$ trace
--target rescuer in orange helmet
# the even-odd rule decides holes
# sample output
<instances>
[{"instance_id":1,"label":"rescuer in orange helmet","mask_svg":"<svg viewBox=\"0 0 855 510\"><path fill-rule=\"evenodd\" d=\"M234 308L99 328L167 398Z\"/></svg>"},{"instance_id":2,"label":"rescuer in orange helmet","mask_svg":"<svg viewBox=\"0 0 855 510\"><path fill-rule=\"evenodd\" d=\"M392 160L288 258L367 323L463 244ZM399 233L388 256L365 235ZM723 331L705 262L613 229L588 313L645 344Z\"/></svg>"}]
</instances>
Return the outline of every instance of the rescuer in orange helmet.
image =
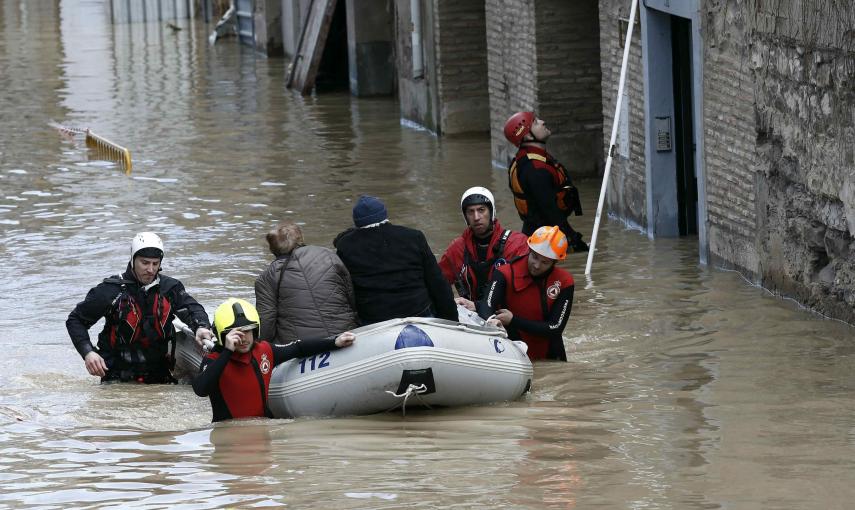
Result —
<instances>
[{"instance_id":1,"label":"rescuer in orange helmet","mask_svg":"<svg viewBox=\"0 0 855 510\"><path fill-rule=\"evenodd\" d=\"M556 266L557 262L565 258L568 250L568 244L565 234L556 226L545 226L537 229L528 239L529 254L518 258L496 269L483 300L477 303L479 315L494 325L501 324L507 331L510 338L523 340L528 346L528 355L531 360L548 359L567 361L562 334L571 312L575 281L569 272Z\"/></svg>"}]
</instances>

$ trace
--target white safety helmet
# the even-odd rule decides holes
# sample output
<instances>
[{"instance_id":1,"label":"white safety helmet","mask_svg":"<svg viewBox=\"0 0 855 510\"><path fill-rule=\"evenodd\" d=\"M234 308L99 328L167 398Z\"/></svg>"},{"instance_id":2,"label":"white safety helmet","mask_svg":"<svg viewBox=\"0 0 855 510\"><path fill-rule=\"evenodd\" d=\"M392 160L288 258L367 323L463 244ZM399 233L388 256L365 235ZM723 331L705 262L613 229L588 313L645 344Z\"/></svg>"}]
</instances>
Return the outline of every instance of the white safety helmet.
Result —
<instances>
[{"instance_id":1,"label":"white safety helmet","mask_svg":"<svg viewBox=\"0 0 855 510\"><path fill-rule=\"evenodd\" d=\"M464 192L461 198L461 210L464 218L464 222L468 225L468 222L466 218L466 208L469 206L483 204L487 205L490 211L490 222L492 223L496 218L496 212L493 194L486 188L477 186L468 189Z\"/></svg>"},{"instance_id":2,"label":"white safety helmet","mask_svg":"<svg viewBox=\"0 0 855 510\"><path fill-rule=\"evenodd\" d=\"M568 248L568 242L565 235L558 226L542 226L535 231L528 239L527 243L530 249L540 255L556 261L565 260Z\"/></svg>"},{"instance_id":3,"label":"white safety helmet","mask_svg":"<svg viewBox=\"0 0 855 510\"><path fill-rule=\"evenodd\" d=\"M164 247L161 238L156 234L152 232L140 232L134 236L131 246L130 260L132 265L135 257L142 250L147 250L142 254L139 255L155 258L163 258L164 254Z\"/></svg>"}]
</instances>

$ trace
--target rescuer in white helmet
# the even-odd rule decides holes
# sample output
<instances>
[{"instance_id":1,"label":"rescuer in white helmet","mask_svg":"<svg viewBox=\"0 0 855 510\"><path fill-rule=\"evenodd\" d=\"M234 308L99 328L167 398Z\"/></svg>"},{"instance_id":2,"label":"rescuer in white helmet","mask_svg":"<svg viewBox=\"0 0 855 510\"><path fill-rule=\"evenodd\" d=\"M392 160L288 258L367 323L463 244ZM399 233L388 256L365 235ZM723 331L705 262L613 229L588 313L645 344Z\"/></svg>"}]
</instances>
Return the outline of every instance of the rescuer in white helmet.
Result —
<instances>
[{"instance_id":1,"label":"rescuer in white helmet","mask_svg":"<svg viewBox=\"0 0 855 510\"><path fill-rule=\"evenodd\" d=\"M177 315L195 331L197 343L212 338L208 317L203 307L187 293L181 281L161 274L161 265L164 255L164 246L159 236L151 232L140 232L132 239L128 266L123 274L109 277L90 290L84 300L77 304L66 321L67 329L75 347L83 359L88 373L100 377L103 382L175 383L170 371L174 363L175 332L172 322ZM105 325L98 337L97 346L93 346L88 331L100 318L105 318Z\"/></svg>"}]
</instances>

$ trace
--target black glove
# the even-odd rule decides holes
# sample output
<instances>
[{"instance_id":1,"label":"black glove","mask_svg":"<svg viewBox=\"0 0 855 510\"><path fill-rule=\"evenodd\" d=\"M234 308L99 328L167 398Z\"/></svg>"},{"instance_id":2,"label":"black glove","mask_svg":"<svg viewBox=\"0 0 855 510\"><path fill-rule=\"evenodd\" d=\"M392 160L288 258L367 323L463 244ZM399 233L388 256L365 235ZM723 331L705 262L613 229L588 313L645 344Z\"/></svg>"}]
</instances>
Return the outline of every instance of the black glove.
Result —
<instances>
[{"instance_id":1,"label":"black glove","mask_svg":"<svg viewBox=\"0 0 855 510\"><path fill-rule=\"evenodd\" d=\"M583 241L581 233L575 231L571 236L569 245L571 252L575 253L578 252L586 252L590 250L588 244Z\"/></svg>"}]
</instances>

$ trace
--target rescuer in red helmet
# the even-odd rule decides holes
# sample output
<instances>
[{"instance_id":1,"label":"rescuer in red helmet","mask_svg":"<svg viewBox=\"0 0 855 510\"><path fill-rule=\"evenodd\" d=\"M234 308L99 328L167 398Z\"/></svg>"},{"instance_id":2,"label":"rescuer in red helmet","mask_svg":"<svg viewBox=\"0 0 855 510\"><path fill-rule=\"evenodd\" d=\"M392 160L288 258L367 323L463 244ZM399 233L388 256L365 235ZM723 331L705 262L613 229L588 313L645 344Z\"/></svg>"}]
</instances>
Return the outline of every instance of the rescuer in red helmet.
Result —
<instances>
[{"instance_id":1,"label":"rescuer in red helmet","mask_svg":"<svg viewBox=\"0 0 855 510\"><path fill-rule=\"evenodd\" d=\"M509 185L514 197L514 203L523 223L522 232L527 235L532 235L537 228L547 225L557 225L568 239L570 252L587 251L589 246L582 240L582 235L571 227L567 219L570 214L582 215L578 191L573 185L568 172L546 149L546 143L551 133L543 121L530 111L522 111L514 114L505 122L504 133L507 140L519 148L508 169Z\"/></svg>"}]
</instances>

